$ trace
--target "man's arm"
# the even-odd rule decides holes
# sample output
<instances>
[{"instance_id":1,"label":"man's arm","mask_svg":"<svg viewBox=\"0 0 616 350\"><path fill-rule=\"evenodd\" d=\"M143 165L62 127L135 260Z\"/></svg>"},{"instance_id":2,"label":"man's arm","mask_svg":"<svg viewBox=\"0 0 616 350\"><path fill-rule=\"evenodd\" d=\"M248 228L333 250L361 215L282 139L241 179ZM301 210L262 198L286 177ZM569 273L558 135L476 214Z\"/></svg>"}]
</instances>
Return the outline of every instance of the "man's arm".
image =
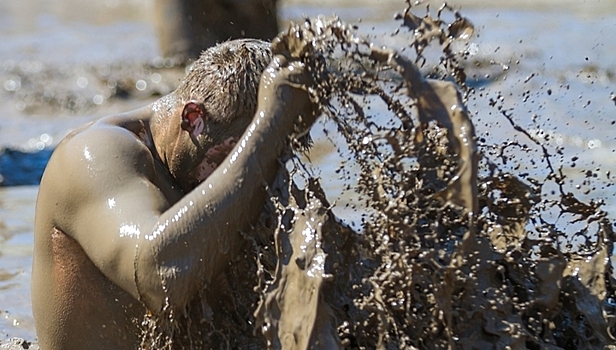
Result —
<instances>
[{"instance_id":1,"label":"man's arm","mask_svg":"<svg viewBox=\"0 0 616 350\"><path fill-rule=\"evenodd\" d=\"M49 212L53 220L52 225L77 241L91 260L105 276L137 299L141 299L135 280L135 258L138 247L160 216L170 205L160 186L154 184L157 180L154 161L150 152L134 134L125 129L100 122L96 123L70 136L57 147L46 169L39 193L37 213Z\"/></svg>"},{"instance_id":2,"label":"man's arm","mask_svg":"<svg viewBox=\"0 0 616 350\"><path fill-rule=\"evenodd\" d=\"M305 92L289 85L286 76L278 76L275 68L264 74L257 113L252 123L229 156L208 179L171 207L158 184L151 156L146 147L129 132L116 127L95 126L76 135L60 147L49 166L48 172L57 172L56 176L66 189L64 196L71 204L62 217L62 229L78 241L93 262L109 279L140 300L153 312L158 313L168 301L174 309L183 308L193 296L228 264L229 260L237 251L240 231L248 228L263 208L267 184L272 181L278 169L278 158L286 143L287 135L293 134L296 117L302 113L305 119L313 118L311 105Z\"/></svg>"},{"instance_id":3,"label":"man's arm","mask_svg":"<svg viewBox=\"0 0 616 350\"><path fill-rule=\"evenodd\" d=\"M253 120L233 150L214 172L204 182L165 212L158 222L154 233L162 237L152 248L165 285L166 293L162 295L153 295L150 304L163 306L163 297L168 296L172 307L183 307L196 292L227 266L230 258L237 253L239 232L248 229L263 209L269 184L274 180L279 168L279 158L289 139L295 134L297 121L301 118L308 127L314 122L314 109L304 86L294 85L291 81L305 80L303 67L295 62L293 70L287 70L286 63L281 67L277 57L263 74L260 84L257 111ZM138 281L139 287L154 291L157 286L146 284L155 280L139 273L139 264L149 264L151 252L140 250L137 265L138 280L142 276L147 279Z\"/></svg>"}]
</instances>

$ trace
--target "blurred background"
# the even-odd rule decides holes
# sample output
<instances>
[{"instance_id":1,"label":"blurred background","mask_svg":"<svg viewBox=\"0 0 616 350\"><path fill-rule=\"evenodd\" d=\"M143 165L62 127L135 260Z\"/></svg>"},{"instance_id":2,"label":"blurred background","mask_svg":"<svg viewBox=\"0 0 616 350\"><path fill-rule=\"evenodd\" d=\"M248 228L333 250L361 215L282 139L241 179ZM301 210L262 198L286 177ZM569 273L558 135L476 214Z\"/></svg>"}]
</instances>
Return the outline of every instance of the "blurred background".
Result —
<instances>
[{"instance_id":1,"label":"blurred background","mask_svg":"<svg viewBox=\"0 0 616 350\"><path fill-rule=\"evenodd\" d=\"M53 148L70 129L101 116L138 108L174 90L185 73L186 64L209 45L233 37L259 37L270 39L293 20L301 21L304 16L337 15L346 21L357 24L360 31L377 43L402 48L408 46L408 37L391 36L401 24L393 20L394 13L405 10L404 0L225 0L209 1L187 0L1 0L0 5L0 345L13 336L35 341L30 305L29 279L32 249L32 224L38 179ZM459 50L467 50L468 85L476 89L468 104L484 144L517 138L489 99L511 112L515 120L554 149L565 148L556 159L570 177L569 187L583 198L605 200L607 212L614 213L616 209L611 175L616 169L616 2L612 0L454 0L447 2L475 24L476 34ZM352 199L345 198L333 172L338 165L333 145L319 138L323 131L315 130L315 172L333 180L323 185L341 208ZM353 212L341 209L339 214L353 222ZM434 12L442 1L427 1ZM417 7L416 14L423 15L426 5Z\"/></svg>"}]
</instances>

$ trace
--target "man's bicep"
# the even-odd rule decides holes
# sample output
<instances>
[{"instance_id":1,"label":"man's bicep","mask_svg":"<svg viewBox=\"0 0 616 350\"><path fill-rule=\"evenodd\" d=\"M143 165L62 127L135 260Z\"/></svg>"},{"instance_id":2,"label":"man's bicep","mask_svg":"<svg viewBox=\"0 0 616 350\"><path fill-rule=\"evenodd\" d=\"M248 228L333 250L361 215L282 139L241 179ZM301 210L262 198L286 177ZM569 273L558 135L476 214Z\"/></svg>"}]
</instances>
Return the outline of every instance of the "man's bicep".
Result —
<instances>
[{"instance_id":1,"label":"man's bicep","mask_svg":"<svg viewBox=\"0 0 616 350\"><path fill-rule=\"evenodd\" d=\"M105 195L101 195L98 200L90 201L81 207L76 216L72 235L78 242L92 261L105 276L135 297L140 298L135 282L135 260L138 249L153 249L148 245L151 241L147 239L159 218L161 210L166 206L166 201L160 192L154 187L141 180L137 179L128 182L123 186ZM150 266L153 270L158 267Z\"/></svg>"}]
</instances>

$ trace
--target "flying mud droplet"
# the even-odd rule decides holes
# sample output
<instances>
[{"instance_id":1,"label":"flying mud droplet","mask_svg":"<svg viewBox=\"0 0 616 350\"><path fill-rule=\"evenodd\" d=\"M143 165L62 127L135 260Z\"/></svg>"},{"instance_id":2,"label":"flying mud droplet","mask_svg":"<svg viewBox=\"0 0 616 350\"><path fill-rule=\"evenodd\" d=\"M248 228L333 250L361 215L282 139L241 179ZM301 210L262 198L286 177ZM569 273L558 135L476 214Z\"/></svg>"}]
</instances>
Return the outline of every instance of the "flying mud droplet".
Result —
<instances>
[{"instance_id":1,"label":"flying mud droplet","mask_svg":"<svg viewBox=\"0 0 616 350\"><path fill-rule=\"evenodd\" d=\"M474 27L471 22L467 19L463 17L458 17L455 21L448 26L449 32L449 36L455 39L467 40L471 38L474 32Z\"/></svg>"}]
</instances>

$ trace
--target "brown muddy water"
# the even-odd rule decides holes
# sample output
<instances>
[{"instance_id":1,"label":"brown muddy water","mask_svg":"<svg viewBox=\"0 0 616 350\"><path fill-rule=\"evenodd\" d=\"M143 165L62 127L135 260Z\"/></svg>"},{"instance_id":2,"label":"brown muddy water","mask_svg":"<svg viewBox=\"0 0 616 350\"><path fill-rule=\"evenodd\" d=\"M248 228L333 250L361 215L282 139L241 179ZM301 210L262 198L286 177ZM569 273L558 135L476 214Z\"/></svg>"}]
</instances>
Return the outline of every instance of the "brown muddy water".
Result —
<instances>
[{"instance_id":1,"label":"brown muddy water","mask_svg":"<svg viewBox=\"0 0 616 350\"><path fill-rule=\"evenodd\" d=\"M307 171L297 166L295 179L308 195L279 184L279 202L273 201L270 214L290 231L276 233L276 244L300 247L293 252L278 250L270 238L256 237L255 244L262 258L246 262L246 268L260 271L248 287L259 286L262 292L238 301L253 303L264 299L255 320L265 335L260 341L291 349L284 333L314 344L314 333L350 348L540 348L593 349L613 345L615 301L612 267L612 228L616 201L613 183L616 143L616 4L605 1L484 2L468 1L450 4L474 25L474 35L455 41L444 54L438 40L422 52L421 73L428 77L465 83L466 109L474 125L479 161L474 179L472 130L452 121L450 128L439 128L414 108L423 95L404 84L399 72L373 64L369 57L335 51L343 65L329 64L347 79L330 84L328 91L341 91L331 106L335 118L325 119L311 133L315 141ZM154 30L147 20L147 1L85 3L69 1L5 1L0 3L0 146L29 150L51 147L71 128L99 116L140 106L173 89L184 71L157 57ZM33 208L37 187L0 188L0 336L5 346L13 336L35 341L29 298ZM293 1L282 5L281 18L301 21L301 15L335 14L358 27L357 32L369 41L395 49L413 61L417 56L412 36L392 14L404 11L405 3L388 2L329 5ZM293 297L292 289L281 288L280 277L288 275L315 291L303 308L288 310L271 302ZM366 85L354 86L356 94L344 94L366 68L389 99L358 97ZM343 229L325 208L324 201L310 181L318 176L334 213L362 235ZM308 221L322 224L307 238L300 227ZM452 11L442 12L446 24L456 21ZM413 27L428 23L407 17L407 25ZM464 32L460 26L444 27L444 33ZM425 5L412 8L419 18L426 14ZM435 17L441 3L431 2L431 17ZM285 312L302 322L280 321ZM303 269L276 261L300 261ZM456 73L458 66L466 71L466 80ZM358 113L350 99L357 100L363 112ZM408 113L410 122L397 118ZM443 126L450 119L435 119Z\"/></svg>"}]
</instances>

